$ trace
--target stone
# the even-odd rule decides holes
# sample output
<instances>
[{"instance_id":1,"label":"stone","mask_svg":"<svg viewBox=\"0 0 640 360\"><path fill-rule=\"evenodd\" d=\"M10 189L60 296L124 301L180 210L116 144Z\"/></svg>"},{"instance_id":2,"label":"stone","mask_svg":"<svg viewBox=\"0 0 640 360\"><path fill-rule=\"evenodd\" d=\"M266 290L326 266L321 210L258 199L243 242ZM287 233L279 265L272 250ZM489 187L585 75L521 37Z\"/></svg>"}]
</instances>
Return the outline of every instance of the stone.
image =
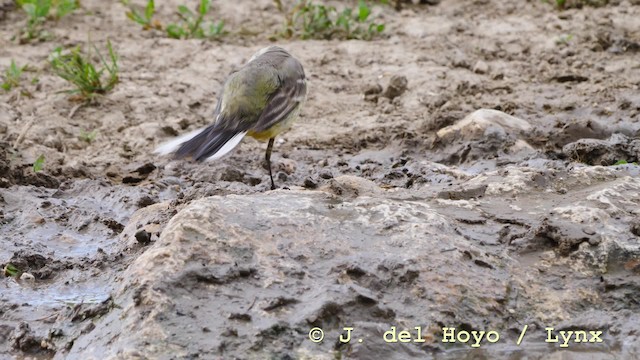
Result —
<instances>
[{"instance_id":1,"label":"stone","mask_svg":"<svg viewBox=\"0 0 640 360\"><path fill-rule=\"evenodd\" d=\"M485 62L481 60L478 60L473 67L473 72L479 74L485 74L489 72L489 65Z\"/></svg>"},{"instance_id":2,"label":"stone","mask_svg":"<svg viewBox=\"0 0 640 360\"><path fill-rule=\"evenodd\" d=\"M388 85L383 94L383 96L392 100L397 97L403 94L407 89L408 85L408 81L406 77L401 75L395 75L391 77Z\"/></svg>"}]
</instances>

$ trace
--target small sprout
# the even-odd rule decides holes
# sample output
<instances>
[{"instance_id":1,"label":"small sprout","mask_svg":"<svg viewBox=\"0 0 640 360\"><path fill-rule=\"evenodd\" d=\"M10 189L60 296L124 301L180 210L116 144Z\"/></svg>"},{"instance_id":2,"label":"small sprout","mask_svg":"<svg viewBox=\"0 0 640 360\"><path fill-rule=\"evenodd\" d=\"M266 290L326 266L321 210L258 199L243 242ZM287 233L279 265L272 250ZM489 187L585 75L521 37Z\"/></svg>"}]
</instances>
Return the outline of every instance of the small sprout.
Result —
<instances>
[{"instance_id":1,"label":"small sprout","mask_svg":"<svg viewBox=\"0 0 640 360\"><path fill-rule=\"evenodd\" d=\"M571 34L565 34L563 35L558 37L555 41L556 45L561 45L559 44L567 45L570 43L573 38L573 35Z\"/></svg>"},{"instance_id":2,"label":"small sprout","mask_svg":"<svg viewBox=\"0 0 640 360\"><path fill-rule=\"evenodd\" d=\"M370 19L371 9L365 0L359 0L357 9L345 8L340 12L335 7L316 4L309 0L300 1L290 12L285 11L280 0L274 0L276 6L285 16L285 29L282 35L286 37L299 37L303 39L331 39L336 38L369 40L384 31L386 25L374 23Z\"/></svg>"},{"instance_id":3,"label":"small sprout","mask_svg":"<svg viewBox=\"0 0 640 360\"><path fill-rule=\"evenodd\" d=\"M21 42L27 42L34 39L45 39L49 36L43 31L42 26L48 18L52 18L58 20L79 8L78 0L16 0L16 3L24 10L27 15L27 24L20 37Z\"/></svg>"},{"instance_id":4,"label":"small sprout","mask_svg":"<svg viewBox=\"0 0 640 360\"><path fill-rule=\"evenodd\" d=\"M10 65L5 71L3 83L0 86L3 89L8 92L14 87L19 86L20 78L23 72L26 68L26 66L18 67L13 59Z\"/></svg>"},{"instance_id":5,"label":"small sprout","mask_svg":"<svg viewBox=\"0 0 640 360\"><path fill-rule=\"evenodd\" d=\"M621 159L623 160L618 160L617 162L612 165L614 166L621 165L625 165L629 164L637 166L639 164L636 162L629 163L627 160Z\"/></svg>"},{"instance_id":6,"label":"small sprout","mask_svg":"<svg viewBox=\"0 0 640 360\"><path fill-rule=\"evenodd\" d=\"M177 12L182 21L180 24L171 23L166 28L167 34L170 38L181 39L196 38L198 39L213 38L226 34L223 21L216 22L205 21L204 19L210 10L211 0L201 0L196 13L183 5L178 6Z\"/></svg>"},{"instance_id":7,"label":"small sprout","mask_svg":"<svg viewBox=\"0 0 640 360\"><path fill-rule=\"evenodd\" d=\"M37 173L37 172L42 171L44 166L45 158L44 154L41 154L35 161L33 164L33 171Z\"/></svg>"},{"instance_id":8,"label":"small sprout","mask_svg":"<svg viewBox=\"0 0 640 360\"><path fill-rule=\"evenodd\" d=\"M54 16L56 20L57 20L69 14L75 10L79 8L79 0L60 0L58 1L52 0L52 3L55 10Z\"/></svg>"},{"instance_id":9,"label":"small sprout","mask_svg":"<svg viewBox=\"0 0 640 360\"><path fill-rule=\"evenodd\" d=\"M9 264L6 264L3 270L5 276L17 277L20 273L21 271L12 264L11 263L7 263Z\"/></svg>"},{"instance_id":10,"label":"small sprout","mask_svg":"<svg viewBox=\"0 0 640 360\"><path fill-rule=\"evenodd\" d=\"M82 53L79 47L71 50L70 53L63 54L61 48L56 48L51 56L51 64L54 71L58 76L66 80L75 86L75 89L62 91L71 94L78 94L81 98L90 100L95 96L99 94L104 94L112 90L119 81L118 72L118 58L113 49L110 40L107 44L109 56L109 62L105 59L97 48L94 48L102 66L98 71L92 61L91 51L86 55ZM91 43L88 48L91 49Z\"/></svg>"},{"instance_id":11,"label":"small sprout","mask_svg":"<svg viewBox=\"0 0 640 360\"><path fill-rule=\"evenodd\" d=\"M97 135L97 130L94 130L90 132L88 132L84 130L80 130L79 139L88 143L92 143L95 139Z\"/></svg>"},{"instance_id":12,"label":"small sprout","mask_svg":"<svg viewBox=\"0 0 640 360\"><path fill-rule=\"evenodd\" d=\"M155 4L154 0L148 0L143 13L132 7L129 7L130 10L126 13L126 16L133 21L141 25L145 31L153 28L158 30L162 29L162 24L158 21L153 19L155 12ZM123 0L123 5L129 6L129 2L127 0Z\"/></svg>"}]
</instances>

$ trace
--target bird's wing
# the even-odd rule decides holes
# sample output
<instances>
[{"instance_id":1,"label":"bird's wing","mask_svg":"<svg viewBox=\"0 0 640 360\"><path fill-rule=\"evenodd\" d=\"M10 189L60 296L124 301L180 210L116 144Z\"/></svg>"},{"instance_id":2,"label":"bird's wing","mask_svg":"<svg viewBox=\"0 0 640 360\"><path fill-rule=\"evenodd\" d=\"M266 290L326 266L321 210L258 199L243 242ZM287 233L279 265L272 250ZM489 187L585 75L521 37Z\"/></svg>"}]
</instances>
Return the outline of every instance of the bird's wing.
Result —
<instances>
[{"instance_id":1,"label":"bird's wing","mask_svg":"<svg viewBox=\"0 0 640 360\"><path fill-rule=\"evenodd\" d=\"M304 101L306 96L306 81L303 72L294 76L289 76L283 79L279 78L279 86L271 95L266 106L259 117L257 122L252 128L253 131L258 132L266 131L284 119Z\"/></svg>"}]
</instances>

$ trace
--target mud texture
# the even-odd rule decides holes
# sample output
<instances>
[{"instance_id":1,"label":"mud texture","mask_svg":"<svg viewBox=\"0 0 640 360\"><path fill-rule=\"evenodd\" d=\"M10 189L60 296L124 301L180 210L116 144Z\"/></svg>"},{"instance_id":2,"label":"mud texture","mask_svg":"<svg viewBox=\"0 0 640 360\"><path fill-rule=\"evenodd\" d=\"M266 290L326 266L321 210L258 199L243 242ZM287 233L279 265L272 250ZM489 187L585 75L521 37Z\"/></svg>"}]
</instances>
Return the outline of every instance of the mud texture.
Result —
<instances>
[{"instance_id":1,"label":"mud texture","mask_svg":"<svg viewBox=\"0 0 640 360\"><path fill-rule=\"evenodd\" d=\"M270 182L262 161L266 145L247 138L232 154L216 162L200 164L153 156L152 149L169 138L209 124L222 81L281 29L281 19L271 1L213 2L213 15L224 20L232 33L219 41L171 40L154 30L144 31L127 19L122 4L85 0L81 10L47 26L53 40L20 45L9 40L25 22L24 15L9 2L0 1L0 70L15 62L30 65L18 89L0 93L0 265L13 275L0 278L0 358L35 359L611 359L640 357L640 87L640 2L611 0L599 8L572 1L564 11L542 1L519 2L458 0L406 2L374 7L373 16L386 24L385 37L371 41L279 41L303 63L309 79L309 99L294 129L276 139L273 158L277 190L268 192ZM120 56L121 81L112 92L90 104L80 104L57 92L68 85L48 71L47 56L57 46L83 44L89 34L100 47L110 38ZM496 331L500 337L496 342L443 343L444 327L464 331ZM556 331L602 331L602 342L545 343L548 326ZM158 17L174 21L179 0L157 2ZM385 332L410 330L412 342L385 343ZM316 326L325 330L322 343L311 342L308 332ZM33 161L45 154L43 171L33 172ZM350 343L340 343L346 327L353 327ZM92 142L81 136L91 130L97 134ZM524 325L527 334L517 346Z\"/></svg>"}]
</instances>

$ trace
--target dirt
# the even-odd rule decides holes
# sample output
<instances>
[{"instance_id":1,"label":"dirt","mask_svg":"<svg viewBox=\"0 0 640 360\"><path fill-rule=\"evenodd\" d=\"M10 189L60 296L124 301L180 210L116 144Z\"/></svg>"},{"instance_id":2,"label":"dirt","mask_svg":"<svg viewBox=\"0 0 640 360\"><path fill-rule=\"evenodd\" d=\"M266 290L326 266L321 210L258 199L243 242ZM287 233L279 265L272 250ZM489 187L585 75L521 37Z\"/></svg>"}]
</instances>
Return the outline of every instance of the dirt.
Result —
<instances>
[{"instance_id":1,"label":"dirt","mask_svg":"<svg viewBox=\"0 0 640 360\"><path fill-rule=\"evenodd\" d=\"M580 6L560 11L544 1L517 2L447 0L391 7L375 6L373 16L386 24L385 37L369 41L277 41L303 62L309 81L309 97L298 123L276 141L273 157L277 190L273 192L262 162L266 145L247 138L231 155L216 162L201 164L155 156L152 149L170 138L209 124L222 81L281 30L281 18L271 1L213 2L213 15L224 20L231 34L217 41L168 39L156 30L144 31L126 18L124 5L85 0L81 10L46 26L54 39L21 45L9 40L25 22L22 12L0 0L0 70L15 62L30 65L18 89L0 93L0 266L13 265L20 273L0 279L0 358L151 358L274 359L541 358L635 358L640 354L638 292L640 288L640 65L639 2L611 1L603 7ZM86 43L88 36L101 47L110 38L120 57L120 82L110 94L83 105L58 92L68 85L50 73L46 58L55 47ZM603 330L602 343L572 344L566 349L544 341L547 326L558 330ZM443 343L443 327L500 332L500 341L472 348L470 343ZM393 326L409 330L422 326L422 343L386 343L382 336ZM157 4L160 19L176 21L174 10L182 2L171 0ZM349 325L364 342L339 343L338 338ZM309 340L309 331L316 326L325 330L325 340L317 345ZM43 171L33 171L33 162L44 153ZM515 345L524 325L530 328L522 344ZM91 142L81 135L93 131L98 135Z\"/></svg>"}]
</instances>

